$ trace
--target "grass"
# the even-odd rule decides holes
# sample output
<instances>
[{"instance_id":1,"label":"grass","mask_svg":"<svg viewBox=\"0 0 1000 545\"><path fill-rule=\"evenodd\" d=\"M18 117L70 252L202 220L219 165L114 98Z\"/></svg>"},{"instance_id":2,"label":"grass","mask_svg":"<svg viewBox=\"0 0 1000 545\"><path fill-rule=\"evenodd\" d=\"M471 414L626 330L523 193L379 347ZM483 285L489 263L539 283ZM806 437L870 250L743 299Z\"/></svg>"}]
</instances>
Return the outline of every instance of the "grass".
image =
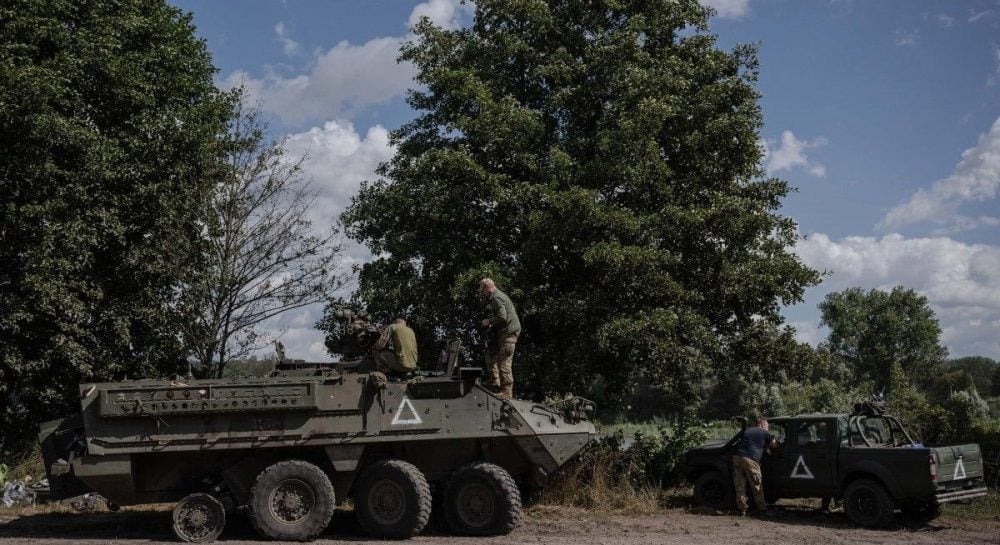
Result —
<instances>
[{"instance_id":1,"label":"grass","mask_svg":"<svg viewBox=\"0 0 1000 545\"><path fill-rule=\"evenodd\" d=\"M966 519L979 520L1000 521L1000 490L996 489L990 489L986 497L973 500L965 504L955 503L945 504L943 507L943 515Z\"/></svg>"},{"instance_id":2,"label":"grass","mask_svg":"<svg viewBox=\"0 0 1000 545\"><path fill-rule=\"evenodd\" d=\"M37 445L33 450L23 453L22 456L3 461L8 465L8 471L5 477L6 481L12 481L23 480L29 476L33 481L45 478L45 470L41 455L40 449Z\"/></svg>"}]
</instances>

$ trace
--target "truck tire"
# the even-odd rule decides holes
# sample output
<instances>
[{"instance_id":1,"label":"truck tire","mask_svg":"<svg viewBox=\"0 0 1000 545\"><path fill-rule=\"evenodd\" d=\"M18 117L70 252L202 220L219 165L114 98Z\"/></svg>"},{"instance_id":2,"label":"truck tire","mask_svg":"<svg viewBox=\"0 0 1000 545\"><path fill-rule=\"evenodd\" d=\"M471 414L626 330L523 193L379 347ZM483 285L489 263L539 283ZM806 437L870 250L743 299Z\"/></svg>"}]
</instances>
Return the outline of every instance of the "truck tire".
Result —
<instances>
[{"instance_id":1,"label":"truck tire","mask_svg":"<svg viewBox=\"0 0 1000 545\"><path fill-rule=\"evenodd\" d=\"M355 499L355 511L362 527L372 536L394 539L405 539L417 535L426 525L430 517L432 505L432 496L428 482L420 470L410 463L399 460L385 460L376 463L367 468L361 476L356 488Z\"/></svg>"},{"instance_id":2,"label":"truck tire","mask_svg":"<svg viewBox=\"0 0 1000 545\"><path fill-rule=\"evenodd\" d=\"M703 474L696 480L694 487L694 496L696 505L714 510L718 510L731 508L734 504L735 491L733 489L731 479L727 479L723 473L714 469Z\"/></svg>"},{"instance_id":3,"label":"truck tire","mask_svg":"<svg viewBox=\"0 0 1000 545\"><path fill-rule=\"evenodd\" d=\"M484 462L475 462L464 466L455 472L448 481L444 497L445 516L452 531L460 534L482 536L507 535L519 524L522 510L520 490L509 472L497 465Z\"/></svg>"},{"instance_id":4,"label":"truck tire","mask_svg":"<svg viewBox=\"0 0 1000 545\"><path fill-rule=\"evenodd\" d=\"M335 508L335 493L328 477L319 467L304 461L291 460L274 463L259 474L250 494L249 508L252 524L261 535L274 540L297 541L308 541L314 539L327 528Z\"/></svg>"},{"instance_id":5,"label":"truck tire","mask_svg":"<svg viewBox=\"0 0 1000 545\"><path fill-rule=\"evenodd\" d=\"M864 527L879 528L887 526L891 521L894 514L894 506L893 501L886 489L880 482L870 479L859 479L848 485L844 495L844 512L853 523Z\"/></svg>"},{"instance_id":6,"label":"truck tire","mask_svg":"<svg viewBox=\"0 0 1000 545\"><path fill-rule=\"evenodd\" d=\"M903 515L909 520L920 523L927 523L937 518L941 515L941 507L934 498L924 500L918 500L904 503L902 507Z\"/></svg>"}]
</instances>

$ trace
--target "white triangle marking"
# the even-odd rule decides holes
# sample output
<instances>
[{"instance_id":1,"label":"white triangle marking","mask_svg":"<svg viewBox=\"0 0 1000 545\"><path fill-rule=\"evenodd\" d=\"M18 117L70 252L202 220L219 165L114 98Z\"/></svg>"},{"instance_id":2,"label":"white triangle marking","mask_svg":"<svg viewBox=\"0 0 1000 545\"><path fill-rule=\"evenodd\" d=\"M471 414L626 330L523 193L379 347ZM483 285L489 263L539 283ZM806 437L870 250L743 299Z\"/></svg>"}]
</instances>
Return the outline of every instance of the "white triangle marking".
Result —
<instances>
[{"instance_id":1,"label":"white triangle marking","mask_svg":"<svg viewBox=\"0 0 1000 545\"><path fill-rule=\"evenodd\" d=\"M966 479L966 472L964 468L963 458L958 458L954 473L953 480Z\"/></svg>"},{"instance_id":2,"label":"white triangle marking","mask_svg":"<svg viewBox=\"0 0 1000 545\"><path fill-rule=\"evenodd\" d=\"M813 479L815 478L813 474L807 466L804 460L802 455L800 455L796 463L790 476L790 478Z\"/></svg>"},{"instance_id":3,"label":"white triangle marking","mask_svg":"<svg viewBox=\"0 0 1000 545\"><path fill-rule=\"evenodd\" d=\"M391 423L391 425L406 425L421 424L422 420L416 410L411 401L404 395ZM400 417L404 412L404 408L409 410L413 417L404 419Z\"/></svg>"}]
</instances>

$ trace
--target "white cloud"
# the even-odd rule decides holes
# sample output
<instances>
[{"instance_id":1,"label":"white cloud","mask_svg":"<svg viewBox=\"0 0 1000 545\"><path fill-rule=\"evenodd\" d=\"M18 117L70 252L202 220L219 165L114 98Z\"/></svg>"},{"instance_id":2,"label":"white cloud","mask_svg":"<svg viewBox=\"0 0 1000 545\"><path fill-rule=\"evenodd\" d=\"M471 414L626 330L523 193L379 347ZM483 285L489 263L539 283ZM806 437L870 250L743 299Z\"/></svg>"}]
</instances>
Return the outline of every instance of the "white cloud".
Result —
<instances>
[{"instance_id":1,"label":"white cloud","mask_svg":"<svg viewBox=\"0 0 1000 545\"><path fill-rule=\"evenodd\" d=\"M243 81L251 98L260 100L264 110L274 114L289 123L301 123L308 120L339 118L350 115L365 107L387 101L402 94L411 84L415 71L411 64L397 64L396 59L403 38L386 37L373 39L359 46L344 41L317 57L310 73L285 78L273 73L257 79L242 71L231 73L222 84L229 87Z\"/></svg>"},{"instance_id":2,"label":"white cloud","mask_svg":"<svg viewBox=\"0 0 1000 545\"><path fill-rule=\"evenodd\" d=\"M308 72L289 76L271 72L257 78L243 70L232 72L220 82L220 86L228 88L243 83L250 98L261 102L264 110L277 116L286 122L296 124L321 120L349 117L368 106L383 103L401 95L412 85L415 69L412 65L396 63L400 46L412 36L405 33L400 36L378 37L359 45L343 41L325 52L321 50L316 53ZM426 16L440 26L451 29L460 27L464 15L473 9L472 4L461 4L459 0L429 0L415 6L408 18L408 25L417 22L421 16ZM283 23L278 23L274 29L287 54L299 50L298 44L291 40Z\"/></svg>"},{"instance_id":3,"label":"white cloud","mask_svg":"<svg viewBox=\"0 0 1000 545\"><path fill-rule=\"evenodd\" d=\"M421 17L426 16L435 24L444 28L452 30L460 27L462 23L462 19L463 15L471 13L474 9L474 3L471 2L463 4L455 0L428 0L414 7L408 19L408 23L411 27L417 23Z\"/></svg>"},{"instance_id":4,"label":"white cloud","mask_svg":"<svg viewBox=\"0 0 1000 545\"><path fill-rule=\"evenodd\" d=\"M1000 77L1000 47L996 44L992 44L992 51L993 57L996 63L996 69L994 73L988 78L986 83L988 87L994 86L997 82Z\"/></svg>"},{"instance_id":5,"label":"white cloud","mask_svg":"<svg viewBox=\"0 0 1000 545\"><path fill-rule=\"evenodd\" d=\"M701 0L701 4L715 9L718 17L725 18L739 18L743 17L749 13L749 0Z\"/></svg>"},{"instance_id":6,"label":"white cloud","mask_svg":"<svg viewBox=\"0 0 1000 545\"><path fill-rule=\"evenodd\" d=\"M879 239L868 237L847 237L839 241L831 240L826 234L813 234L797 244L795 251L808 266L832 273L820 287L825 291L835 291L854 286L870 289L890 289L898 284L913 289L927 297L939 320L942 330L942 341L954 355L983 354L994 358L1000 356L1000 281L1000 247L980 244L966 244L947 238L906 238L895 233Z\"/></svg>"},{"instance_id":7,"label":"white cloud","mask_svg":"<svg viewBox=\"0 0 1000 545\"><path fill-rule=\"evenodd\" d=\"M968 19L968 22L973 23L977 22L982 19L992 17L994 11L988 9L978 12L971 10L969 10L970 16Z\"/></svg>"},{"instance_id":8,"label":"white cloud","mask_svg":"<svg viewBox=\"0 0 1000 545\"><path fill-rule=\"evenodd\" d=\"M826 138L821 136L811 141L799 140L792 131L787 130L782 133L780 145L777 149L772 149L774 143L764 142L765 160L765 168L770 173L776 173L782 171L790 171L801 167L811 174L818 177L824 177L826 173L825 165L809 160L806 154L806 150L820 147L827 143Z\"/></svg>"},{"instance_id":9,"label":"white cloud","mask_svg":"<svg viewBox=\"0 0 1000 545\"><path fill-rule=\"evenodd\" d=\"M955 20L954 17L942 13L936 15L936 19L946 28L951 28L953 25Z\"/></svg>"},{"instance_id":10,"label":"white cloud","mask_svg":"<svg viewBox=\"0 0 1000 545\"><path fill-rule=\"evenodd\" d=\"M287 136L286 147L290 157L307 156L303 166L303 172L320 192L323 200L318 207L326 214L342 211L357 191L362 181L375 179L374 171L379 164L391 158L393 150L389 143L388 131L380 125L372 126L363 137L350 122L329 121L321 127L315 127L304 132Z\"/></svg>"},{"instance_id":11,"label":"white cloud","mask_svg":"<svg viewBox=\"0 0 1000 545\"><path fill-rule=\"evenodd\" d=\"M823 339L823 332L818 323L807 321L789 321L788 325L792 326L795 330L795 339L800 342L809 344L814 347L818 345Z\"/></svg>"},{"instance_id":12,"label":"white cloud","mask_svg":"<svg viewBox=\"0 0 1000 545\"><path fill-rule=\"evenodd\" d=\"M291 56L296 54L299 52L300 48L299 44L289 36L289 34L283 22L279 22L275 25L274 29L277 39L282 45L283 51L286 55Z\"/></svg>"},{"instance_id":13,"label":"white cloud","mask_svg":"<svg viewBox=\"0 0 1000 545\"><path fill-rule=\"evenodd\" d=\"M918 31L915 29L910 30L896 29L894 32L894 44L897 46L911 46L916 44L918 36Z\"/></svg>"},{"instance_id":14,"label":"white cloud","mask_svg":"<svg viewBox=\"0 0 1000 545\"><path fill-rule=\"evenodd\" d=\"M955 214L961 204L972 201L983 201L996 198L1000 183L1000 118L998 118L987 133L981 134L976 145L962 153L962 157L951 175L934 183L930 188L921 188L905 202L892 208L877 226L884 231L890 231L906 225L927 221L943 224L956 221Z\"/></svg>"},{"instance_id":15,"label":"white cloud","mask_svg":"<svg viewBox=\"0 0 1000 545\"><path fill-rule=\"evenodd\" d=\"M370 128L365 135L359 134L351 123L331 121L321 126L287 137L286 146L289 158L307 157L302 166L304 176L311 181L319 196L312 208L311 219L316 230L322 232L337 224L339 215L347 207L351 196L355 195L362 181L376 179L375 170L379 164L390 159L395 151L389 144L388 130L378 125ZM289 357L311 361L327 361L331 359L325 348L323 332L316 330L313 325L322 317L323 304L317 304L277 316L263 324L262 328L280 336ZM372 257L366 247L345 239L344 268L369 261ZM259 355L268 355L272 348L265 348ZM341 295L348 296L351 289L346 289Z\"/></svg>"}]
</instances>

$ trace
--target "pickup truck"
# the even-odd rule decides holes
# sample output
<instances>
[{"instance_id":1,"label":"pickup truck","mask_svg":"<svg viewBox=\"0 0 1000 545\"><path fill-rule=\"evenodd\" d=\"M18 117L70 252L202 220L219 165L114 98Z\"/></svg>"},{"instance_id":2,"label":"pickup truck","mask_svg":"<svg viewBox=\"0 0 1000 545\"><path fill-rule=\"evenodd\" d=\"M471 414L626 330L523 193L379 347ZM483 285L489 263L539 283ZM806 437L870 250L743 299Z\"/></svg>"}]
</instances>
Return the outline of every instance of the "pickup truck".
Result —
<instances>
[{"instance_id":1,"label":"pickup truck","mask_svg":"<svg viewBox=\"0 0 1000 545\"><path fill-rule=\"evenodd\" d=\"M831 497L843 500L845 514L853 523L867 527L881 527L890 524L897 508L910 518L925 522L939 516L941 504L985 496L982 455L978 444L928 447L914 441L897 418L875 412L858 414L811 414L770 418L770 431L780 444L764 457L761 462L765 497L769 504L781 498ZM731 475L732 457L746 427L746 419L739 419L744 427L731 440L710 443L687 450L683 458L688 479L694 483L695 503L711 509L726 509L734 504L734 489Z\"/></svg>"}]
</instances>

